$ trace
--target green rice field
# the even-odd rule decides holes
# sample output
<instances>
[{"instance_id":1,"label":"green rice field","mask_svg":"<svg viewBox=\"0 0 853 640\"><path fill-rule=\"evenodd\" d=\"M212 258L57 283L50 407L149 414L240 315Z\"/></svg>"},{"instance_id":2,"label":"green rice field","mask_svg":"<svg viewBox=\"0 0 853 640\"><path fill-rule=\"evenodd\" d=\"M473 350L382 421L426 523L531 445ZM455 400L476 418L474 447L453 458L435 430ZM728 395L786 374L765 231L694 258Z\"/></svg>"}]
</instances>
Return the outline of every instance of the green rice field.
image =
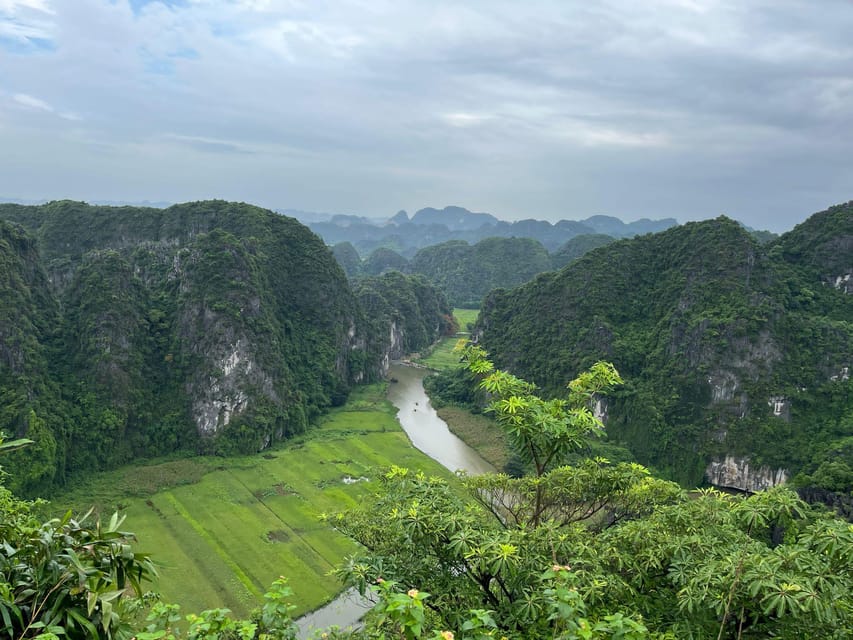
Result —
<instances>
[{"instance_id":1,"label":"green rice field","mask_svg":"<svg viewBox=\"0 0 853 640\"><path fill-rule=\"evenodd\" d=\"M429 353L417 359L417 362L435 370L443 370L457 366L459 362L459 356L452 351L459 339L467 336L467 327L475 322L480 311L473 309L468 309L454 308L453 314L457 321L461 332L456 336L446 337L433 346Z\"/></svg>"},{"instance_id":2,"label":"green rice field","mask_svg":"<svg viewBox=\"0 0 853 640\"><path fill-rule=\"evenodd\" d=\"M376 485L372 480L382 468L395 464L449 477L445 469L412 447L395 418L395 409L385 399L385 385L373 385L355 390L346 406L332 411L309 435L258 456L234 458L195 458L127 468L99 475L52 501L53 510L83 510L93 506L105 513L118 506L128 516L123 528L136 532L140 551L151 552L160 565L159 584L154 585L165 601L180 604L185 612L225 606L241 617L248 614L272 581L281 575L287 577L295 592L296 615L312 610L331 599L342 587L329 572L356 548L353 542L320 520L321 513L339 511L353 505Z\"/></svg>"}]
</instances>

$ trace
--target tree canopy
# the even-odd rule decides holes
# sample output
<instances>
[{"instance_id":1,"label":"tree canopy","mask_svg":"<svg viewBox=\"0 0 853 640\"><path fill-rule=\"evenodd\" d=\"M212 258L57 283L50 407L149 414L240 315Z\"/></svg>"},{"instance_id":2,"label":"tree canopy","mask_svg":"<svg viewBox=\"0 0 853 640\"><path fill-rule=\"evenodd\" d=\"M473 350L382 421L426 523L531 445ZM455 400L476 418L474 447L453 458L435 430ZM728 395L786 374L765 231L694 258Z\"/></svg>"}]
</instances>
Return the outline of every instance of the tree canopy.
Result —
<instances>
[{"instance_id":1,"label":"tree canopy","mask_svg":"<svg viewBox=\"0 0 853 640\"><path fill-rule=\"evenodd\" d=\"M444 481L395 468L386 473L377 500L336 516L337 525L365 546L339 573L362 591L391 582L399 592L431 594L420 599L425 628L471 631L471 619L485 620L496 635L523 638L554 637L569 638L844 638L853 625L853 526L812 510L790 490L779 488L751 496L734 496L708 490L690 496L675 484L654 478L640 465L592 459L575 466L550 466L578 445L582 436L602 426L591 411L592 401L620 381L617 372L607 363L598 363L569 383L566 397L548 400L537 397L535 385L495 368L480 347L468 345L462 353L467 367L480 377L480 386L492 396L490 408L521 454L525 449L535 471L529 477L513 478L500 474L461 479L467 498Z\"/></svg>"},{"instance_id":2,"label":"tree canopy","mask_svg":"<svg viewBox=\"0 0 853 640\"><path fill-rule=\"evenodd\" d=\"M533 473L520 479L498 474L448 481L393 467L383 475L376 496L357 507L328 517L363 546L338 572L345 582L374 595L376 605L359 632L326 631L324 637L484 640L488 638L659 639L847 638L853 626L853 525L811 508L788 489L777 488L750 496L734 496L711 490L688 494L674 483L655 478L641 465L590 459L571 467L560 460L603 426L592 409L599 398L621 382L611 364L597 363L569 383L562 398L543 399L532 383L496 368L482 348L469 344L461 350L465 365L491 399L489 407L520 453L526 455ZM89 526L68 516L42 524L30 507L0 486L0 612L10 638L129 638L132 633L140 640L289 640L296 637L285 579L275 582L249 620L234 619L226 609L184 615L175 607L141 595L141 584L154 574L150 558L133 552L130 534L120 531L121 519Z\"/></svg>"}]
</instances>

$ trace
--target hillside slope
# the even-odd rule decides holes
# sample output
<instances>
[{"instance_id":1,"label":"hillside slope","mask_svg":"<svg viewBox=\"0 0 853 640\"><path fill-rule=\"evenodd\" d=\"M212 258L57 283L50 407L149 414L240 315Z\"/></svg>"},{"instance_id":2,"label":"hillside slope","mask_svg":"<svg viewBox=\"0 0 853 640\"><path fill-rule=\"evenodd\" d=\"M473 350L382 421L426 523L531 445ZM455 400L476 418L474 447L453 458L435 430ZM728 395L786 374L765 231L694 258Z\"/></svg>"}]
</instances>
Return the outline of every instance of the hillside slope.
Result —
<instances>
[{"instance_id":1,"label":"hillside slope","mask_svg":"<svg viewBox=\"0 0 853 640\"><path fill-rule=\"evenodd\" d=\"M752 489L778 482L797 472L814 472L829 458L853 471L853 460L844 460L846 439L853 435L853 407L849 374L853 358L853 296L849 295L853 231L853 205L848 203L817 215L771 244L761 246L735 222L725 218L683 225L658 234L620 241L593 251L558 273L544 274L514 291L493 293L485 300L477 329L483 343L499 363L553 392L597 359L612 360L628 382L608 405L608 433L629 446L639 460L686 484L700 484L706 477L717 484Z\"/></svg>"},{"instance_id":2,"label":"hillside slope","mask_svg":"<svg viewBox=\"0 0 853 640\"><path fill-rule=\"evenodd\" d=\"M486 293L493 289L516 286L551 268L550 257L545 249L538 241L527 238L495 238L484 239L473 245L457 240L423 248L413 258L409 266L411 271L424 276L444 292L452 305L457 306L477 308Z\"/></svg>"},{"instance_id":3,"label":"hillside slope","mask_svg":"<svg viewBox=\"0 0 853 640\"><path fill-rule=\"evenodd\" d=\"M181 448L209 452L256 451L302 430L328 406L342 402L354 382L380 376L393 340L390 322L385 326L368 318L335 260L322 241L299 222L250 205L213 201L176 205L165 210L128 207L94 207L64 200L35 207L0 205L0 218L16 222L0 226L0 256L7 267L0 316L0 396L5 399L0 428L12 435L46 440L44 464L34 465L29 451L16 454L7 465L24 490L44 489L76 470L112 467L138 456L160 455ZM430 332L420 333L418 349L438 338L441 313L431 308Z\"/></svg>"}]
</instances>

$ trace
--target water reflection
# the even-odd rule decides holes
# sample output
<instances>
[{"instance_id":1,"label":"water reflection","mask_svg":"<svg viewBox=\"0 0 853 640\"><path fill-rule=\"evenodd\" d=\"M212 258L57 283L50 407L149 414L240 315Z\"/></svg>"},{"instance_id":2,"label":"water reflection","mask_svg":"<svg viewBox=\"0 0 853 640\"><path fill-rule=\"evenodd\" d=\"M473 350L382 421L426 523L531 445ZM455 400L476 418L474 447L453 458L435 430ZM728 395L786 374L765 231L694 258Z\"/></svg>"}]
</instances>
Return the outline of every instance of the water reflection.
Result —
<instances>
[{"instance_id":1,"label":"water reflection","mask_svg":"<svg viewBox=\"0 0 853 640\"><path fill-rule=\"evenodd\" d=\"M320 608L299 618L296 622L298 626L298 639L304 640L313 636L315 630L325 629L335 624L342 629L356 628L360 626L360 619L375 603L367 597L363 597L353 588L345 591L332 601Z\"/></svg>"}]
</instances>

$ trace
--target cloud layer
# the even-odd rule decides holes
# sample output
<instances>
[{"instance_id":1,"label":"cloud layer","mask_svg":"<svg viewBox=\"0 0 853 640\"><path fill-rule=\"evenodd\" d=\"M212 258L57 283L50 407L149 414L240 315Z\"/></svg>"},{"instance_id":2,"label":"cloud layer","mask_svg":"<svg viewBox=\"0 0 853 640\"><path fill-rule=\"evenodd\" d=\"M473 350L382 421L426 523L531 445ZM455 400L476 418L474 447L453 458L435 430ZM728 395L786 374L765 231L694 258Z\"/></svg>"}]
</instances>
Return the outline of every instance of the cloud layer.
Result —
<instances>
[{"instance_id":1,"label":"cloud layer","mask_svg":"<svg viewBox=\"0 0 853 640\"><path fill-rule=\"evenodd\" d=\"M818 11L812 2L788 0L537 1L277 0L187 0L170 2L138 0L0 0L0 146L0 195L10 197L177 201L213 197L244 200L274 207L389 215L398 209L454 203L508 218L570 218L602 213L634 218L673 216L683 220L728 214L756 227L784 230L824 206L853 198L853 6L845 0L825 0Z\"/></svg>"}]
</instances>

